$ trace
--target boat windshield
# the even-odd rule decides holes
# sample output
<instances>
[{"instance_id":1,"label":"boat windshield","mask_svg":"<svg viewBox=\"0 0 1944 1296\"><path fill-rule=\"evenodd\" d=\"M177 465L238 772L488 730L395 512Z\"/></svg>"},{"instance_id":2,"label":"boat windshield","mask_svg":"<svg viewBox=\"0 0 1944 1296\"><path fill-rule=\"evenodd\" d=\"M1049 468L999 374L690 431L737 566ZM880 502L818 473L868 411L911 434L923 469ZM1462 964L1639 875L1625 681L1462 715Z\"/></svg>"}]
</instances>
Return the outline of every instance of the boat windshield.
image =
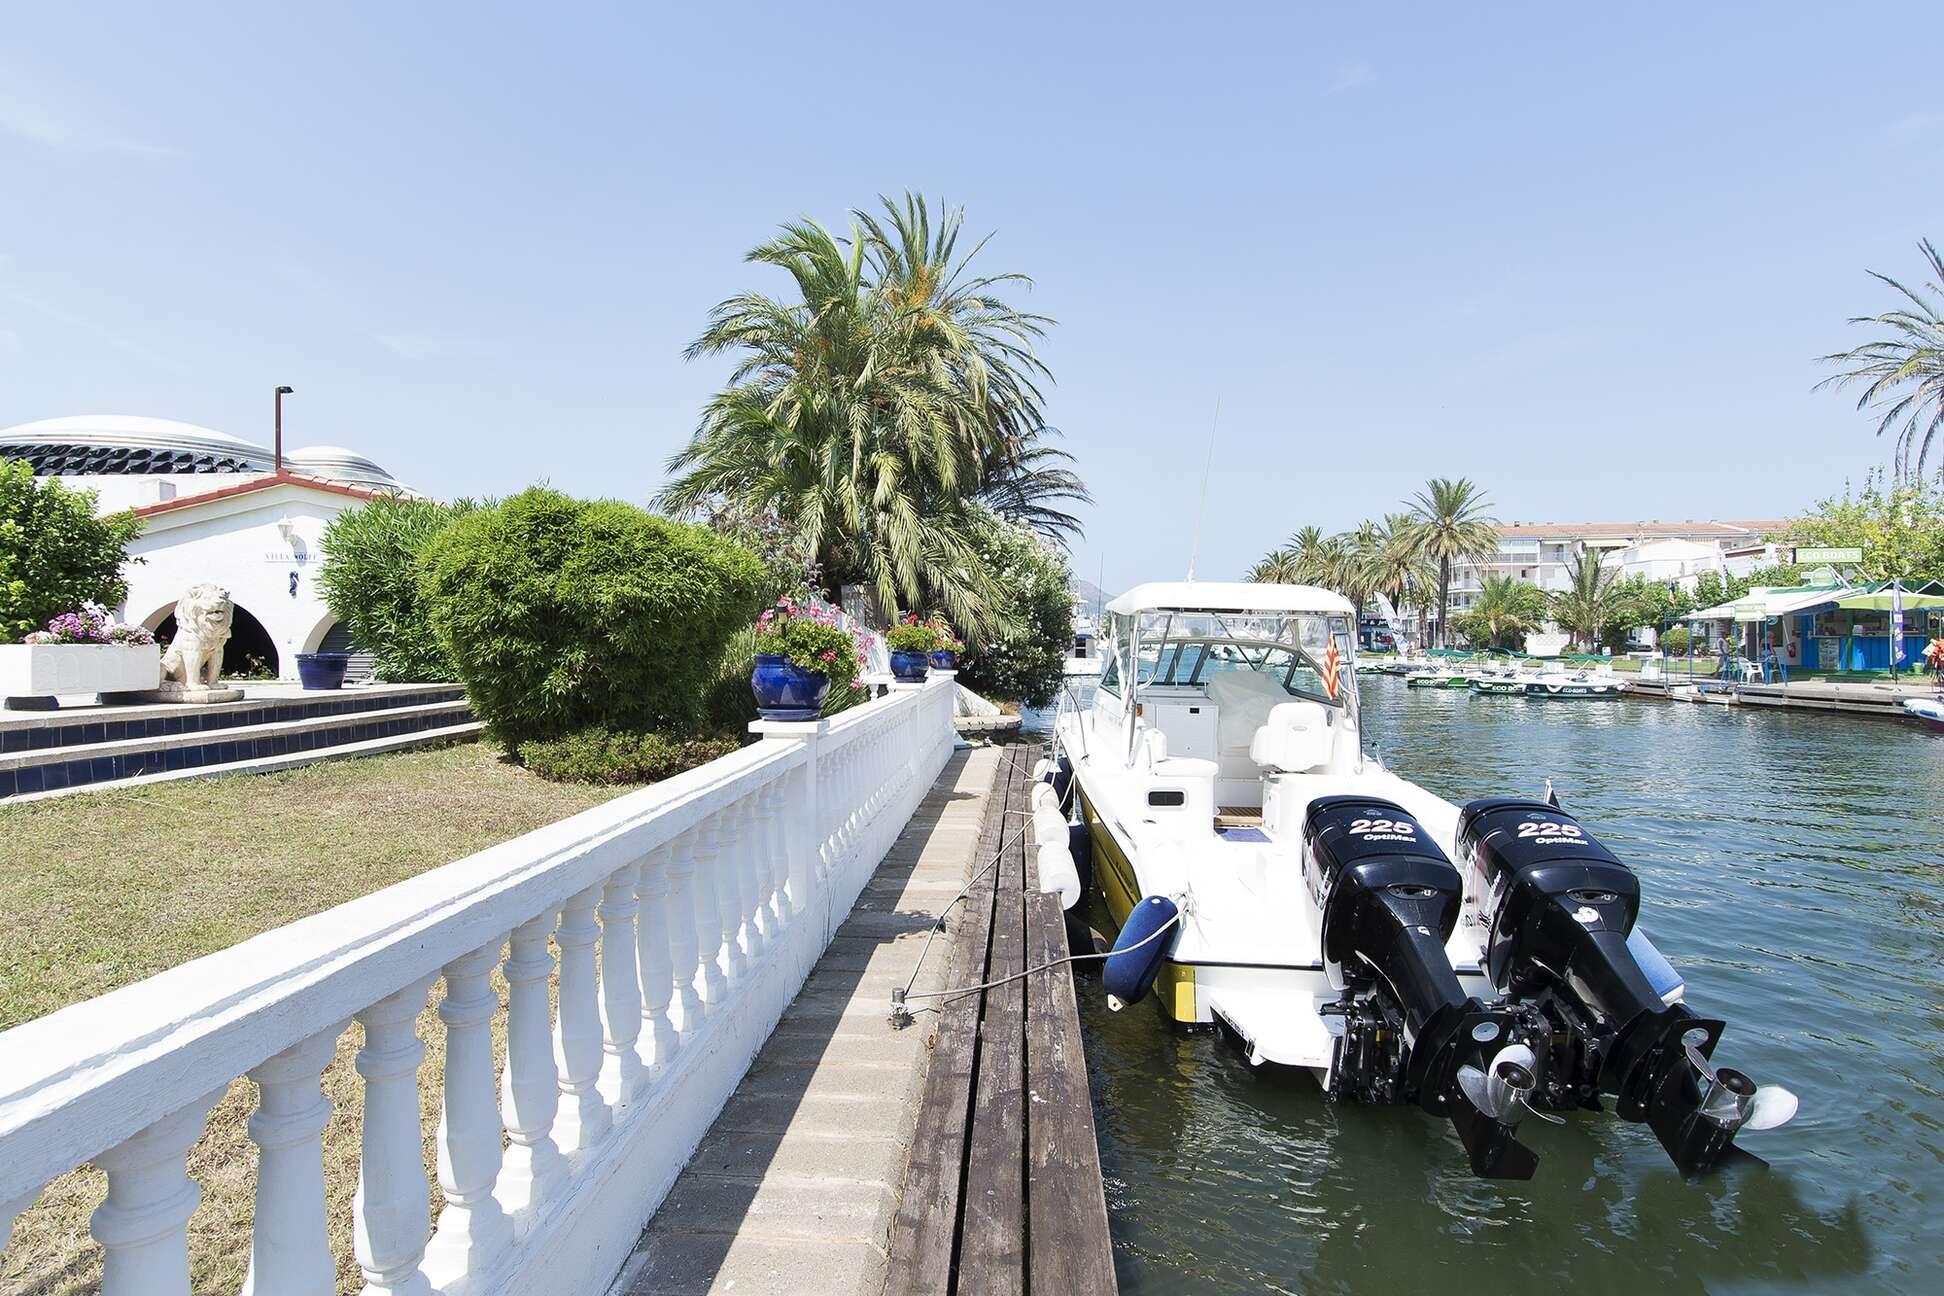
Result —
<instances>
[{"instance_id":1,"label":"boat windshield","mask_svg":"<svg viewBox=\"0 0 1944 1296\"><path fill-rule=\"evenodd\" d=\"M1274 613L1148 612L1124 619L1114 638L1123 645L1131 638L1133 673L1139 687L1205 686L1216 673L1239 671L1254 672L1274 680L1287 694L1339 708L1354 707L1353 666L1354 632L1347 617L1322 614Z\"/></svg>"}]
</instances>

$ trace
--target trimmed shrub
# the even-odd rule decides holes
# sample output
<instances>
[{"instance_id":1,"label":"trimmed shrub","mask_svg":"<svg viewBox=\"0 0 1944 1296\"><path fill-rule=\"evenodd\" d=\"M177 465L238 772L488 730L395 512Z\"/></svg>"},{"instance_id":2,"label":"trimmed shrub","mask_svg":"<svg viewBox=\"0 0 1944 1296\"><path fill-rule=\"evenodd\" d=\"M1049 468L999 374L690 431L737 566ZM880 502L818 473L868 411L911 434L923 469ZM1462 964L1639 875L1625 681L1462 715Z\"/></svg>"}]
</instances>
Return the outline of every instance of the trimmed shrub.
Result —
<instances>
[{"instance_id":1,"label":"trimmed shrub","mask_svg":"<svg viewBox=\"0 0 1944 1296\"><path fill-rule=\"evenodd\" d=\"M336 516L324 530L318 586L333 614L348 628L354 645L372 654L377 675L388 682L448 681L458 677L456 664L433 631L419 585L417 560L434 537L472 505L448 506L428 500L381 498Z\"/></svg>"},{"instance_id":2,"label":"trimmed shrub","mask_svg":"<svg viewBox=\"0 0 1944 1296\"><path fill-rule=\"evenodd\" d=\"M476 714L508 748L601 725L625 732L691 733L704 721L706 700L731 636L749 623L766 574L755 556L704 528L671 521L618 501L583 501L537 486L494 506L462 515L431 540L420 559L421 589L432 627L457 666Z\"/></svg>"},{"instance_id":3,"label":"trimmed shrub","mask_svg":"<svg viewBox=\"0 0 1944 1296\"><path fill-rule=\"evenodd\" d=\"M518 745L517 756L529 770L549 781L608 784L657 782L737 750L737 742L730 738L671 739L655 732L619 732L600 726L593 726L558 738L529 740Z\"/></svg>"},{"instance_id":4,"label":"trimmed shrub","mask_svg":"<svg viewBox=\"0 0 1944 1296\"><path fill-rule=\"evenodd\" d=\"M996 700L1018 701L1032 707L1050 704L1063 680L1063 663L1073 641L1069 565L1061 553L1024 528L989 513L973 535L974 547L1005 599L997 610L1000 629L985 642L971 642L969 656L961 659L958 680L969 689Z\"/></svg>"},{"instance_id":5,"label":"trimmed shrub","mask_svg":"<svg viewBox=\"0 0 1944 1296\"><path fill-rule=\"evenodd\" d=\"M112 608L126 596L127 584L120 573L127 562L126 545L140 534L142 524L130 511L97 518L95 492L71 490L56 478L38 479L27 461L0 461L0 643L12 643L59 615L87 605Z\"/></svg>"},{"instance_id":6,"label":"trimmed shrub","mask_svg":"<svg viewBox=\"0 0 1944 1296\"><path fill-rule=\"evenodd\" d=\"M1660 644L1669 654L1686 655L1689 645L1689 631L1687 627L1677 625L1668 628L1660 637Z\"/></svg>"}]
</instances>

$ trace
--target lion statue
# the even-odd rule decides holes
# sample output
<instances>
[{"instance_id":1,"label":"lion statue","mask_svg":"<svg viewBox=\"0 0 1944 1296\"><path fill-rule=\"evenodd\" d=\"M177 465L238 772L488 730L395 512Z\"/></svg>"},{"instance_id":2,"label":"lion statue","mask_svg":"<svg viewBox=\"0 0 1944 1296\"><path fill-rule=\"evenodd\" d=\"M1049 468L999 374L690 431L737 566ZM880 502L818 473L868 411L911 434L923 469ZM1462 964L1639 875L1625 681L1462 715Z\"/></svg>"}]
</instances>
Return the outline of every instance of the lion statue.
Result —
<instances>
[{"instance_id":1,"label":"lion statue","mask_svg":"<svg viewBox=\"0 0 1944 1296\"><path fill-rule=\"evenodd\" d=\"M161 666L164 687L182 689L214 688L220 679L224 648L232 634L233 604L227 590L213 583L200 583L190 587L176 603L176 635L162 657Z\"/></svg>"}]
</instances>

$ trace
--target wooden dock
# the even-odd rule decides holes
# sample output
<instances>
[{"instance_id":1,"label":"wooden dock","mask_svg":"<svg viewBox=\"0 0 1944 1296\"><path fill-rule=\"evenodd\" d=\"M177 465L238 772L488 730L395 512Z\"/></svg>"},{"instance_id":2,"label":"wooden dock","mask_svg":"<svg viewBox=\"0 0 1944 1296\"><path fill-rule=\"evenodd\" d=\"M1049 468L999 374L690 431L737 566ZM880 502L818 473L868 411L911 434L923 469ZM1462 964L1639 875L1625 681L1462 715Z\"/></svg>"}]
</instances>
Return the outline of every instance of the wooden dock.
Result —
<instances>
[{"instance_id":1,"label":"wooden dock","mask_svg":"<svg viewBox=\"0 0 1944 1296\"><path fill-rule=\"evenodd\" d=\"M936 1013L920 1011L920 1021L935 1019L935 1043L916 1121L907 1175L893 1227L886 1292L900 1294L1091 1296L1116 1291L1105 1201L1071 968L1063 965L947 1001ZM1030 754L1016 747L1006 754L1016 760L988 801L975 869L1000 856L998 866L984 873L954 917L947 987L995 981L1067 955L1064 918L1057 894L1040 892L1029 818Z\"/></svg>"}]
</instances>

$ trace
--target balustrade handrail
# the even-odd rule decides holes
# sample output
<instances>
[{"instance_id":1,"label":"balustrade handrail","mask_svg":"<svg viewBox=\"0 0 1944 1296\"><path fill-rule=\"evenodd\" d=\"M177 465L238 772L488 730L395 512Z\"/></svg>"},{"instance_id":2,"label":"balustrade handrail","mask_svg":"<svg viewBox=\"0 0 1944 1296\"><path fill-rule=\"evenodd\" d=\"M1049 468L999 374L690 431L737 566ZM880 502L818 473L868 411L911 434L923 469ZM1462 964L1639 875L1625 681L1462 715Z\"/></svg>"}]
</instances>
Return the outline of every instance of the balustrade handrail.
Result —
<instances>
[{"instance_id":1,"label":"balustrade handrail","mask_svg":"<svg viewBox=\"0 0 1944 1296\"><path fill-rule=\"evenodd\" d=\"M910 709L916 722L948 677L921 689L896 690L820 725L793 726L795 741L765 741L436 869L0 1033L0 1204L25 1196L299 1044L342 1024L388 996L435 978L451 964L681 837L708 817L801 768L821 737L847 737Z\"/></svg>"}]
</instances>

